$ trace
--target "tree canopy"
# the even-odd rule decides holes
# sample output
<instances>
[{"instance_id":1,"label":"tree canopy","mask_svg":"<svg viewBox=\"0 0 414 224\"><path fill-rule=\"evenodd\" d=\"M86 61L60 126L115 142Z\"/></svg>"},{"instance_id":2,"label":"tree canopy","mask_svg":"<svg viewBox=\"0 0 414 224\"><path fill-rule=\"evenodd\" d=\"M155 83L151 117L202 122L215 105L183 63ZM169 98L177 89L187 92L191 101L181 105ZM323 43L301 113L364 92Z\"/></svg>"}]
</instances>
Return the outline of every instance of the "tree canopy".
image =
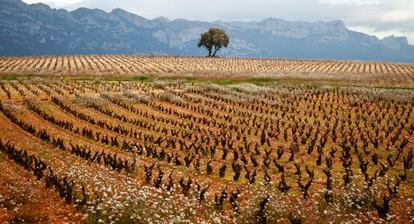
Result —
<instances>
[{"instance_id":1,"label":"tree canopy","mask_svg":"<svg viewBox=\"0 0 414 224\"><path fill-rule=\"evenodd\" d=\"M208 56L210 57L214 57L219 50L224 47L227 47L229 43L229 37L225 32L224 30L216 28L210 28L208 32L206 32L202 33L198 44L198 47L205 47L208 51Z\"/></svg>"}]
</instances>

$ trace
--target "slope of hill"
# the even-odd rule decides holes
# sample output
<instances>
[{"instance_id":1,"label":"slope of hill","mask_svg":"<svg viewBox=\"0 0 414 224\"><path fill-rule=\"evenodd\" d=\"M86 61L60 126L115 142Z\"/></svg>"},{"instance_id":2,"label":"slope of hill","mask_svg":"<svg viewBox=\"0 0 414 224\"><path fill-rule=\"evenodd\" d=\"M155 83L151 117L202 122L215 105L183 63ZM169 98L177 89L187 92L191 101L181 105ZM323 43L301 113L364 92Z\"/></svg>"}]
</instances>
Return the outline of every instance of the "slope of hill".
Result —
<instances>
[{"instance_id":1,"label":"slope of hill","mask_svg":"<svg viewBox=\"0 0 414 224\"><path fill-rule=\"evenodd\" d=\"M43 4L35 4L29 5L18 0L1 0L0 5L0 55L37 55L60 54L148 54L205 55L204 51L195 46L200 33L211 27L220 27L226 30L231 38L231 43L228 49L222 50L221 55L251 57L273 57L319 59L341 59L372 60L402 62L414 62L414 47L408 44L407 39L403 37L390 37L382 39L349 30L342 21L318 22L313 23L301 22L292 22L271 18L255 22L228 22L220 21L210 22L191 21L179 19L171 21L162 17L151 20L144 18L121 9L115 9L109 13L98 9L79 8L73 11L68 11L61 9L52 9L48 6Z\"/></svg>"}]
</instances>

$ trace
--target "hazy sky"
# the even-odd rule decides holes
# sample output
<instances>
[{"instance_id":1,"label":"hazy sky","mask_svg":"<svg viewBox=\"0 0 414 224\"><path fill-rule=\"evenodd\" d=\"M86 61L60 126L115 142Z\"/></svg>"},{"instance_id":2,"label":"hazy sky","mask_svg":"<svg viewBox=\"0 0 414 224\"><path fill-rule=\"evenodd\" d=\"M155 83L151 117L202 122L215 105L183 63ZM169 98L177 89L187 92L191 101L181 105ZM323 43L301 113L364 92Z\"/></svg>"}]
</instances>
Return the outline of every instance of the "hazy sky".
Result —
<instances>
[{"instance_id":1,"label":"hazy sky","mask_svg":"<svg viewBox=\"0 0 414 224\"><path fill-rule=\"evenodd\" d=\"M195 20L205 20L209 21L220 20L240 20L244 21L255 20L260 20L271 17L297 21L325 21L337 19L342 19L349 28L382 37L391 35L402 36L407 36L411 44L414 44L414 0L206 0L99 0L23 0L29 3L42 2L61 8L72 9L83 6L93 8L100 8L107 11L116 8L121 8L148 18L154 18L160 16L164 16L171 19L180 18Z\"/></svg>"}]
</instances>

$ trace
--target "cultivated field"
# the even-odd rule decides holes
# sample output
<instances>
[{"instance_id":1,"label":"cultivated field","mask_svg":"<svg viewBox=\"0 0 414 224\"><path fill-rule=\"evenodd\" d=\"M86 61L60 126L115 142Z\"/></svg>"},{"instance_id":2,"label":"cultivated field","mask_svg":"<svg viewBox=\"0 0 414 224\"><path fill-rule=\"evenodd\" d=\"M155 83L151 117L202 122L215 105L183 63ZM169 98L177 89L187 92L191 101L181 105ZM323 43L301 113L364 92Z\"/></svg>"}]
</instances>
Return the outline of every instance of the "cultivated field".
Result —
<instances>
[{"instance_id":1,"label":"cultivated field","mask_svg":"<svg viewBox=\"0 0 414 224\"><path fill-rule=\"evenodd\" d=\"M176 77L214 79L224 78L228 79L257 77L266 78L281 78L323 81L343 81L347 83L360 84L361 80L365 85L377 85L410 86L414 85L414 64L392 64L372 62L290 60L264 59L229 58L184 57L167 57L125 56L115 56L83 56L41 57L0 57L0 75L32 75L55 76L106 76L135 76L140 75L160 77Z\"/></svg>"},{"instance_id":2,"label":"cultivated field","mask_svg":"<svg viewBox=\"0 0 414 224\"><path fill-rule=\"evenodd\" d=\"M173 58L164 57L154 58L116 56L83 56L52 58L1 58L0 70L15 73L0 82L0 222L71 223L323 223L412 223L414 218L414 91L408 88L384 88L362 87L373 83L361 82L359 86L333 85L322 82L315 84L318 76L340 75L345 83L344 71L350 71L363 77L376 77L376 85L384 81L381 77L397 80L393 84L411 87L414 77L412 65L399 65L351 62L326 62L237 59ZM182 72L198 70L197 79L157 79L120 81L116 79L78 80L67 78L69 74L85 74L91 72L98 75L113 71L110 75L123 74L161 74L169 69ZM201 77L202 71L239 72L252 79L209 80ZM314 79L311 83L301 78L294 80L271 76L286 68L284 63ZM254 79L256 72L267 72L273 79ZM21 71L42 73L28 76L18 75ZM58 60L65 62L58 66L46 64ZM44 74L56 72L57 79ZM60 69L75 68L73 73ZM49 61L42 64L34 60Z\"/></svg>"}]
</instances>

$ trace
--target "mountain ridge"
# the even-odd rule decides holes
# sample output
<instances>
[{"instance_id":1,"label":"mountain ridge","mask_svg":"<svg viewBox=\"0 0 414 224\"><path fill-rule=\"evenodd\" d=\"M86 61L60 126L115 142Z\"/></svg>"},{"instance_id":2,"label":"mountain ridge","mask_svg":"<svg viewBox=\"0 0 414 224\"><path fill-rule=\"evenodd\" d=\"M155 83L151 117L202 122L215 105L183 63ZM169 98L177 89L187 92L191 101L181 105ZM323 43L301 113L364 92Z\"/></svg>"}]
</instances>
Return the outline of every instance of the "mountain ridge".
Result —
<instances>
[{"instance_id":1,"label":"mountain ridge","mask_svg":"<svg viewBox=\"0 0 414 224\"><path fill-rule=\"evenodd\" d=\"M391 36L382 39L348 29L342 20L310 22L290 21L273 18L268 18L258 21L245 22L241 21L219 21L209 22L180 19L170 20L164 17L148 19L121 9L114 9L109 12L98 9L80 8L70 11L63 9L54 9L45 4L27 4L19 0L0 0L0 41L0 55L34 55L75 54L151 54L174 55L205 55L205 51L196 47L200 33L211 27L218 27L226 30L232 40L228 48L223 50L219 53L225 56L248 57L261 57L305 59L371 60L410 63L414 63L414 46L408 44L407 37L397 37Z\"/></svg>"}]
</instances>

